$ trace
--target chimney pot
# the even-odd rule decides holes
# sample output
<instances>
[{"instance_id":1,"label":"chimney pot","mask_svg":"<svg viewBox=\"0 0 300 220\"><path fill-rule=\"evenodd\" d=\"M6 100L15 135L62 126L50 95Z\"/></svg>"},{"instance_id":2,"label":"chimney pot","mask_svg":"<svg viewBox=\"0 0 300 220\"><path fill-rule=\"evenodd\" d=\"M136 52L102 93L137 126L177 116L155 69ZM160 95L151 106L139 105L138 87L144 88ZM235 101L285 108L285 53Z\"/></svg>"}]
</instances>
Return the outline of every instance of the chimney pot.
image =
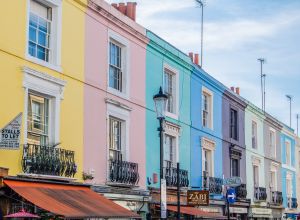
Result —
<instances>
[{"instance_id":1,"label":"chimney pot","mask_svg":"<svg viewBox=\"0 0 300 220\"><path fill-rule=\"evenodd\" d=\"M198 65L199 65L199 54L195 54L194 57L195 55L194 59L194 63Z\"/></svg>"},{"instance_id":2,"label":"chimney pot","mask_svg":"<svg viewBox=\"0 0 300 220\"><path fill-rule=\"evenodd\" d=\"M116 3L112 3L111 5L118 10L118 4Z\"/></svg>"},{"instance_id":3,"label":"chimney pot","mask_svg":"<svg viewBox=\"0 0 300 220\"><path fill-rule=\"evenodd\" d=\"M233 87L230 87L231 91L233 91L234 93L235 87L231 86Z\"/></svg>"},{"instance_id":4,"label":"chimney pot","mask_svg":"<svg viewBox=\"0 0 300 220\"><path fill-rule=\"evenodd\" d=\"M188 54L191 59L192 62L194 62L194 56L192 52L188 52L190 53Z\"/></svg>"},{"instance_id":5,"label":"chimney pot","mask_svg":"<svg viewBox=\"0 0 300 220\"><path fill-rule=\"evenodd\" d=\"M126 15L130 18L135 21L136 19L136 7L137 3L135 2L128 2L127 4Z\"/></svg>"},{"instance_id":6,"label":"chimney pot","mask_svg":"<svg viewBox=\"0 0 300 220\"><path fill-rule=\"evenodd\" d=\"M118 9L122 14L126 15L126 11L127 7L125 4L126 3L119 3L118 8Z\"/></svg>"},{"instance_id":7,"label":"chimney pot","mask_svg":"<svg viewBox=\"0 0 300 220\"><path fill-rule=\"evenodd\" d=\"M240 87L236 87L236 94L240 95Z\"/></svg>"}]
</instances>

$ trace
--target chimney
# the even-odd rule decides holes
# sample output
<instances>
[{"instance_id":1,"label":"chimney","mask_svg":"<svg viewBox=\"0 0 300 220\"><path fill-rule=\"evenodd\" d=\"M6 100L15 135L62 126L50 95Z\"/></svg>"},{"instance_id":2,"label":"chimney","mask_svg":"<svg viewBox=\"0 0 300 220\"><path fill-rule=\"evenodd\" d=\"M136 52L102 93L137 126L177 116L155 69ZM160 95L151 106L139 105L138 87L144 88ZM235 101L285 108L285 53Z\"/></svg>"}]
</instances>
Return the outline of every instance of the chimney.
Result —
<instances>
[{"instance_id":1,"label":"chimney","mask_svg":"<svg viewBox=\"0 0 300 220\"><path fill-rule=\"evenodd\" d=\"M240 95L240 87L236 87L236 94Z\"/></svg>"},{"instance_id":2,"label":"chimney","mask_svg":"<svg viewBox=\"0 0 300 220\"><path fill-rule=\"evenodd\" d=\"M134 21L136 20L136 7L137 3L135 2L128 2L127 5L126 15Z\"/></svg>"},{"instance_id":3,"label":"chimney","mask_svg":"<svg viewBox=\"0 0 300 220\"><path fill-rule=\"evenodd\" d=\"M188 52L190 53L188 54L191 59L192 62L194 62L194 56L192 52Z\"/></svg>"},{"instance_id":4,"label":"chimney","mask_svg":"<svg viewBox=\"0 0 300 220\"><path fill-rule=\"evenodd\" d=\"M194 63L198 65L199 65L199 54L195 54L194 57Z\"/></svg>"},{"instance_id":5,"label":"chimney","mask_svg":"<svg viewBox=\"0 0 300 220\"><path fill-rule=\"evenodd\" d=\"M111 5L118 10L118 4L116 3L112 3Z\"/></svg>"},{"instance_id":6,"label":"chimney","mask_svg":"<svg viewBox=\"0 0 300 220\"><path fill-rule=\"evenodd\" d=\"M231 88L230 86L231 91L235 92L233 91L236 89L232 86Z\"/></svg>"},{"instance_id":7,"label":"chimney","mask_svg":"<svg viewBox=\"0 0 300 220\"><path fill-rule=\"evenodd\" d=\"M122 14L126 15L126 11L127 7L125 4L126 3L119 3L118 9Z\"/></svg>"}]
</instances>

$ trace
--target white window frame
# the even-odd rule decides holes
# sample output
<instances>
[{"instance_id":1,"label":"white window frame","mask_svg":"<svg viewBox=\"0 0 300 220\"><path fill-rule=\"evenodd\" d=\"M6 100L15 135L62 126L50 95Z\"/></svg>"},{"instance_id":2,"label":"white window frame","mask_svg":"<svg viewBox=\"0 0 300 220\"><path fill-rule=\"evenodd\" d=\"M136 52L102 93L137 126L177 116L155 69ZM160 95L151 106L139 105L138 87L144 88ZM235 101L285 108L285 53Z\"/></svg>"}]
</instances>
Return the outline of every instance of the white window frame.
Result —
<instances>
[{"instance_id":1,"label":"white window frame","mask_svg":"<svg viewBox=\"0 0 300 220\"><path fill-rule=\"evenodd\" d=\"M292 198L293 196L293 185L292 181L293 177L292 173L288 172L286 174L286 193L287 197ZM288 192L288 184L290 187L290 192ZM289 182L290 184L287 183Z\"/></svg>"},{"instance_id":2,"label":"white window frame","mask_svg":"<svg viewBox=\"0 0 300 220\"><path fill-rule=\"evenodd\" d=\"M179 126L170 122L166 121L165 122L164 126L165 134L166 134L175 138L175 144L176 142L175 149L176 163L179 162L179 145L180 131L181 131ZM165 145L164 147L164 153L165 151Z\"/></svg>"},{"instance_id":3,"label":"white window frame","mask_svg":"<svg viewBox=\"0 0 300 220\"><path fill-rule=\"evenodd\" d=\"M272 191L277 191L278 189L278 172L279 164L273 162L271 163L270 172L270 187L272 187ZM272 184L275 184L271 186L271 172L275 173L274 174L274 179L275 177L274 181L276 181Z\"/></svg>"},{"instance_id":4,"label":"white window frame","mask_svg":"<svg viewBox=\"0 0 300 220\"><path fill-rule=\"evenodd\" d=\"M276 137L276 130L272 128L270 128L269 131L269 140L270 144L269 142L270 148L271 153L270 151L270 153L272 158L276 158L277 157L277 153L276 150L277 152L276 142L277 138ZM274 146L271 145L271 133L275 134L274 135Z\"/></svg>"},{"instance_id":5,"label":"white window frame","mask_svg":"<svg viewBox=\"0 0 300 220\"><path fill-rule=\"evenodd\" d=\"M253 183L254 187L260 187L260 183L261 185L260 180L261 180L260 175L260 171L261 159L256 157L252 156L252 171ZM254 171L253 173L254 169L253 168L254 166L258 167L258 186L255 186L254 183Z\"/></svg>"},{"instance_id":6,"label":"white window frame","mask_svg":"<svg viewBox=\"0 0 300 220\"><path fill-rule=\"evenodd\" d=\"M47 98L51 98L49 105L49 144L55 144L60 142L60 107L61 101L63 97L64 88L67 82L54 77L48 74L37 71L28 67L23 67L24 77L23 82L23 86L25 90L24 105L24 143L27 144L27 123L28 117L27 119L28 109L28 97L29 93L40 94L46 96Z\"/></svg>"},{"instance_id":7,"label":"white window frame","mask_svg":"<svg viewBox=\"0 0 300 220\"><path fill-rule=\"evenodd\" d=\"M203 86L202 87L202 97L204 93L205 94L209 96L208 98L209 102L208 111L209 109L208 113L209 111L208 116L209 114L208 119L209 119L207 128L208 128L212 130L214 129L213 125L214 117L213 119L214 113L213 115L214 111L213 105L214 101L214 99L213 92L207 88ZM203 107L202 99L201 104L202 102L201 111L202 117L201 116L202 120L202 125L204 128L203 123L203 116L202 111L203 113L202 105Z\"/></svg>"},{"instance_id":8,"label":"white window frame","mask_svg":"<svg viewBox=\"0 0 300 220\"><path fill-rule=\"evenodd\" d=\"M129 44L130 45L128 40L122 36L111 30L108 30L108 34L107 53L107 91L114 95L118 96L125 99L129 99L130 95L130 48ZM110 42L112 42L117 45L121 47L121 60L122 80L122 91L120 91L111 87L110 87L109 83L110 77L109 71L110 73L110 60L109 62L110 56Z\"/></svg>"},{"instance_id":9,"label":"white window frame","mask_svg":"<svg viewBox=\"0 0 300 220\"><path fill-rule=\"evenodd\" d=\"M251 125L251 143L252 149L258 149L258 142L257 144L258 140L258 125L256 121L254 120L252 120ZM253 132L254 132L253 129L253 125L255 125L255 130L256 128L254 135ZM253 138L255 141L255 145L253 148Z\"/></svg>"},{"instance_id":10,"label":"white window frame","mask_svg":"<svg viewBox=\"0 0 300 220\"><path fill-rule=\"evenodd\" d=\"M216 145L215 141L209 139L205 137L202 137L201 140L201 145L202 161L202 171L203 173L204 169L203 167L205 166L203 156L204 158L204 151L210 151L211 155L211 173L209 173L209 176L213 177L215 176L214 169L214 165L215 159L214 161L214 156Z\"/></svg>"},{"instance_id":11,"label":"white window frame","mask_svg":"<svg viewBox=\"0 0 300 220\"><path fill-rule=\"evenodd\" d=\"M292 166L292 150L291 141L286 139L285 140L285 152L286 150L285 155L285 161L286 159L285 163L286 162L285 164L288 166ZM287 160L288 157L287 152L288 152L287 149L289 145L289 164ZM288 146L287 144L288 142Z\"/></svg>"},{"instance_id":12,"label":"white window frame","mask_svg":"<svg viewBox=\"0 0 300 220\"><path fill-rule=\"evenodd\" d=\"M127 109L121 108L115 105L110 102L111 103L107 103L107 113L106 117L107 121L107 149L107 164L109 160L109 146L110 142L109 137L109 117L113 117L122 121L125 125L124 128L122 125L121 140L122 145L121 147L121 151L124 157L122 159L125 161L130 161L129 145L130 143L130 111ZM109 172L106 173L109 175Z\"/></svg>"},{"instance_id":13,"label":"white window frame","mask_svg":"<svg viewBox=\"0 0 300 220\"><path fill-rule=\"evenodd\" d=\"M34 0L40 3L52 8L52 16L51 29L52 33L50 39L50 47L51 53L48 62L37 58L30 55L28 51L29 33L30 8L30 4L32 0L27 0L27 16L26 23L27 21L26 28L26 37L25 58L30 61L37 64L44 66L59 72L62 72L61 63L61 50L62 28L62 0Z\"/></svg>"},{"instance_id":14,"label":"white window frame","mask_svg":"<svg viewBox=\"0 0 300 220\"><path fill-rule=\"evenodd\" d=\"M163 76L162 74L163 80L163 89L165 86L165 76L164 78L165 70L166 70L170 72L175 75L174 80L175 78L175 94L174 96L175 100L175 104L174 108L175 112L173 113L166 111L166 116L171 118L178 119L179 111L179 71L173 67L166 63L164 63L163 66Z\"/></svg>"}]
</instances>

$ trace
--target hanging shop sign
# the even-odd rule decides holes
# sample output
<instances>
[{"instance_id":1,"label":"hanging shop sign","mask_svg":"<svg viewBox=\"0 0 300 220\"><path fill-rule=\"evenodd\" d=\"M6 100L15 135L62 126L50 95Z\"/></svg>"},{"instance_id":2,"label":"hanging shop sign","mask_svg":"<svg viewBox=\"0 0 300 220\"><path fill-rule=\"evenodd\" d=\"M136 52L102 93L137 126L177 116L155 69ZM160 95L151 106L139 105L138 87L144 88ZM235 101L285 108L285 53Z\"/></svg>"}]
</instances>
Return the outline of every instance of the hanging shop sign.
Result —
<instances>
[{"instance_id":1,"label":"hanging shop sign","mask_svg":"<svg viewBox=\"0 0 300 220\"><path fill-rule=\"evenodd\" d=\"M191 190L187 191L187 205L194 206L200 206L198 205L208 206L209 204L209 191L203 190Z\"/></svg>"},{"instance_id":2,"label":"hanging shop sign","mask_svg":"<svg viewBox=\"0 0 300 220\"><path fill-rule=\"evenodd\" d=\"M0 148L3 149L18 149L20 145L21 124L22 120L22 113L19 113L16 117L3 128L0 131Z\"/></svg>"},{"instance_id":3,"label":"hanging shop sign","mask_svg":"<svg viewBox=\"0 0 300 220\"><path fill-rule=\"evenodd\" d=\"M223 180L223 185L226 186L232 187L236 187L241 185L241 181L242 182L240 177L229 177L231 178L227 178Z\"/></svg>"}]
</instances>

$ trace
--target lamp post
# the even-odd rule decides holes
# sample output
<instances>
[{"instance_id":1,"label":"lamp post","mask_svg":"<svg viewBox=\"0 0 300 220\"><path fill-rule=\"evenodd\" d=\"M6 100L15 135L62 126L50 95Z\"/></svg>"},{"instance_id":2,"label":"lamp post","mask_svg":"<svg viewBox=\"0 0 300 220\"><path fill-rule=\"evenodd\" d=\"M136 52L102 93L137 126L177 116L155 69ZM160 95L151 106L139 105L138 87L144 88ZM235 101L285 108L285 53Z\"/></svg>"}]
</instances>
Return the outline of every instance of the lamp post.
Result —
<instances>
[{"instance_id":1,"label":"lamp post","mask_svg":"<svg viewBox=\"0 0 300 220\"><path fill-rule=\"evenodd\" d=\"M166 193L165 188L166 190L165 184L166 184L163 173L163 134L164 130L163 129L163 125L165 118L165 112L166 112L168 96L162 92L162 88L160 86L159 93L153 96L153 98L155 105L155 109L157 116L158 121L159 119L159 128L158 128L160 139L160 201L161 219L166 219L166 206L165 208ZM164 191L162 191L162 187L164 184Z\"/></svg>"}]
</instances>

